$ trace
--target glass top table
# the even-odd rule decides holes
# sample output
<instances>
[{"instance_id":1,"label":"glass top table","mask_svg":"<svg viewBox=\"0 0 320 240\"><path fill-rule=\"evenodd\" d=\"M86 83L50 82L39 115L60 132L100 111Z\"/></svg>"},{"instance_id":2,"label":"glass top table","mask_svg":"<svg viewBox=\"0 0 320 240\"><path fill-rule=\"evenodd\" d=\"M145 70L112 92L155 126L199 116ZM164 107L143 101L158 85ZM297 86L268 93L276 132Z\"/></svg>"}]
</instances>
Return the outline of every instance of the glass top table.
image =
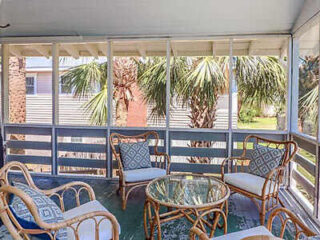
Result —
<instances>
[{"instance_id":1,"label":"glass top table","mask_svg":"<svg viewBox=\"0 0 320 240\"><path fill-rule=\"evenodd\" d=\"M176 174L174 175L168 175L154 180L149 183L146 189L147 196L161 205L177 208L204 208L220 204L227 200L230 194L230 191L227 185L214 177L201 175L187 174Z\"/></svg>"}]
</instances>

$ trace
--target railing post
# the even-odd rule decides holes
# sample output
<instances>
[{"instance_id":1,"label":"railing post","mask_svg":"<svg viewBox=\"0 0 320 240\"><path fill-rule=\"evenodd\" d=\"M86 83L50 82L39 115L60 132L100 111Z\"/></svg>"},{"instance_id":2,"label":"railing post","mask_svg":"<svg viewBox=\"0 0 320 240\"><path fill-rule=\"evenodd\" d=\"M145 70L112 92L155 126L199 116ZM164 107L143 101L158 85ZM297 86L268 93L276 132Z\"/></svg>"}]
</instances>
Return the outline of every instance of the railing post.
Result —
<instances>
[{"instance_id":1,"label":"railing post","mask_svg":"<svg viewBox=\"0 0 320 240\"><path fill-rule=\"evenodd\" d=\"M55 43L53 43L52 48L52 133L51 137L52 149L51 148L52 154L52 171L51 171L53 175L57 175L58 173L58 163L57 144L56 127L59 123L59 44Z\"/></svg>"}]
</instances>

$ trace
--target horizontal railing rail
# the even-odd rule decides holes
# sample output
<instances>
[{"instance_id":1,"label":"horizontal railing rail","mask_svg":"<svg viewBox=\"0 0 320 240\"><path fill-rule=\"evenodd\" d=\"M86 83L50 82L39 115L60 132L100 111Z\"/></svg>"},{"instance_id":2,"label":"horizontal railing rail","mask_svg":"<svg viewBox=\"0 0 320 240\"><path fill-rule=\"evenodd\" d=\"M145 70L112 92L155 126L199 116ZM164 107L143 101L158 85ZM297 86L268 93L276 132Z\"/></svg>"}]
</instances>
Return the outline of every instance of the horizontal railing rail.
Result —
<instances>
[{"instance_id":1,"label":"horizontal railing rail","mask_svg":"<svg viewBox=\"0 0 320 240\"><path fill-rule=\"evenodd\" d=\"M108 151L109 138L109 134L116 132L127 135L135 135L152 130L157 132L160 137L160 144L158 148L159 152L165 152L168 144L169 154L172 159L171 170L178 172L215 173L220 173L220 165L223 159L228 158L228 130L212 129L205 129L155 128L150 127L146 128L122 127L88 126L57 126L25 124L20 125L16 124L8 124L4 126L6 135L31 135L40 136L39 139L17 139L19 140L6 139L8 151L7 152L7 161L21 161L25 163L36 164L52 165L54 156L50 152L55 142L57 168L61 167L69 167L69 171L77 172L75 168L82 168L77 171L80 172L85 172L84 168L93 169L91 168L105 170L105 176L109 177L113 177L117 168L117 164L111 155L111 151ZM232 155L240 155L243 149L237 149L237 143L243 141L248 134L256 134L277 140L284 140L287 136L287 132L248 130L237 130L232 133ZM190 163L190 158L207 158L211 160L207 163ZM10 149L22 149L27 152L24 154L12 154ZM191 147L193 142L210 142L209 146L205 144L195 147ZM41 136L47 136L51 138L45 141L41 140ZM90 139L83 142L77 142L77 138L82 139ZM154 155L153 149L150 145L150 154ZM59 173L65 173L68 171L64 168ZM169 134L168 141L166 138L166 130ZM313 169L312 165L308 165L308 170ZM55 139L51 139L54 130ZM40 151L39 155L32 153L36 152Z\"/></svg>"}]
</instances>

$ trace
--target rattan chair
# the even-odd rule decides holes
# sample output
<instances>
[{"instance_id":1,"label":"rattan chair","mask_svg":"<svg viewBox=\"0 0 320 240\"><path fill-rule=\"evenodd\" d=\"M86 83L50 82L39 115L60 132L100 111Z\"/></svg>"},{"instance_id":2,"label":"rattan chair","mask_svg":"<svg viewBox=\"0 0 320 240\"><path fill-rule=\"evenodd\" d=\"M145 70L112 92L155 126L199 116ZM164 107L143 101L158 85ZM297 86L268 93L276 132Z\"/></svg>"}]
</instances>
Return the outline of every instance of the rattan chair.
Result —
<instances>
[{"instance_id":1,"label":"rattan chair","mask_svg":"<svg viewBox=\"0 0 320 240\"><path fill-rule=\"evenodd\" d=\"M283 183L283 179L286 167L293 158L297 151L297 143L293 141L276 141L252 135L250 135L245 138L242 155L238 157L233 157L225 159L222 164L221 169L222 180L227 183L231 190L231 191L239 193L250 198L255 203L259 210L261 225L264 225L266 212L270 211L279 204L283 205L279 198L279 191L280 187ZM281 164L267 175L266 178L261 177L248 173L245 171L250 161L247 155L248 144L249 142L261 143L274 148L284 148L285 150ZM228 167L231 173L224 173L226 167ZM256 199L261 200L261 205L259 205Z\"/></svg>"},{"instance_id":2,"label":"rattan chair","mask_svg":"<svg viewBox=\"0 0 320 240\"><path fill-rule=\"evenodd\" d=\"M116 159L118 163L119 187L118 191L121 195L122 201L122 207L124 211L126 209L127 201L130 193L135 189L142 186L145 186L153 179L170 173L170 158L166 153L162 153L158 152L159 134L154 131L150 131L139 135L130 136L124 135L117 133L112 133L110 136L110 143L113 154ZM153 152L149 154L156 156L153 162L154 166L151 168L147 168L136 170L124 170L121 158L117 144L121 142L131 142L146 141L149 139L154 139L155 143L153 148ZM166 170L164 172L158 170L160 169ZM140 177L134 177L138 175Z\"/></svg>"},{"instance_id":3,"label":"rattan chair","mask_svg":"<svg viewBox=\"0 0 320 240\"><path fill-rule=\"evenodd\" d=\"M289 222L290 222L295 226L290 228L290 229L295 236L295 240L298 240L303 235L306 237L315 236L316 234L301 222L292 212L285 208L277 208L272 211L268 220L267 224L267 228L263 226L255 227L250 229L244 230L237 232L226 234L227 230L226 218L224 217L222 218L224 222L224 233L225 235L217 237L211 238L211 240L237 240L244 239L248 237L263 235L264 236L270 236L270 237L274 236L272 233L272 229L274 225L274 220L276 217L280 219L280 223L281 225L279 237L282 239ZM212 209L199 216L197 220L190 231L190 239L193 240L197 239L202 240L210 240L205 231L204 231L197 227L198 221L202 218L209 214L214 213L218 211L217 209Z\"/></svg>"},{"instance_id":4,"label":"rattan chair","mask_svg":"<svg viewBox=\"0 0 320 240\"><path fill-rule=\"evenodd\" d=\"M30 236L36 234L47 234L49 238L55 240L58 230L66 227L68 235L68 239L75 239L79 240L88 239L88 234L93 239L108 239L119 240L119 225L116 218L97 201L95 199L95 194L92 188L87 184L83 182L71 182L53 189L47 190L40 190L35 184L25 165L19 162L8 162L0 171L0 179L1 183L0 192L0 216L3 223L7 228L14 239L20 240L25 239L30 239ZM8 179L9 170L17 170L21 171L29 187L44 194L52 199L56 198L63 213L65 220L57 223L47 223L42 220L39 214L35 203L30 196L21 190L11 185ZM35 220L36 224L42 229L26 229L21 226L9 207L8 203L10 193L18 196L25 204ZM76 207L65 212L64 198L67 191L73 192L77 207ZM81 203L80 194L83 191L87 191L90 201L86 203Z\"/></svg>"}]
</instances>

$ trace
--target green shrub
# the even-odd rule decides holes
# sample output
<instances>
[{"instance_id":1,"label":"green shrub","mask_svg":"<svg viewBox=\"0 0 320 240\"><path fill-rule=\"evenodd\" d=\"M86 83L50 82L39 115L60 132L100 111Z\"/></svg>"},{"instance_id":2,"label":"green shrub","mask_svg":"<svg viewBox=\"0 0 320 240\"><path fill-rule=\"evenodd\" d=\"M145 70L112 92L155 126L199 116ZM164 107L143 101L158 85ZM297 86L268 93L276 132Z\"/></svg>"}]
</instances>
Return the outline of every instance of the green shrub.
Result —
<instances>
[{"instance_id":1,"label":"green shrub","mask_svg":"<svg viewBox=\"0 0 320 240\"><path fill-rule=\"evenodd\" d=\"M256 110L252 109L241 109L239 115L239 120L244 123L249 123L254 122L254 117L255 117L257 113Z\"/></svg>"}]
</instances>

